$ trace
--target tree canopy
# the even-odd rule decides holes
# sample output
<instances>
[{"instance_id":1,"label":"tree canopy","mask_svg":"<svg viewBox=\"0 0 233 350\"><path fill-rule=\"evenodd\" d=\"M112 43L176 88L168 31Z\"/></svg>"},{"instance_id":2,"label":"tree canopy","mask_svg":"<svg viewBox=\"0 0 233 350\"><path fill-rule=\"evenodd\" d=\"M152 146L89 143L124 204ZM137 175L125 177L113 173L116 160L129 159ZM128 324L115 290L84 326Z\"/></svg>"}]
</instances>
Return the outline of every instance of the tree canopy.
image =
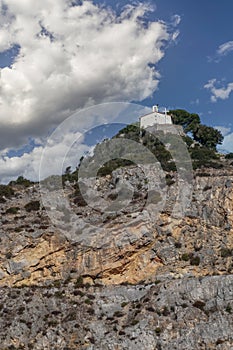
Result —
<instances>
[{"instance_id":1,"label":"tree canopy","mask_svg":"<svg viewBox=\"0 0 233 350\"><path fill-rule=\"evenodd\" d=\"M222 143L223 137L220 131L212 127L201 124L199 115L194 113L190 113L185 110L181 109L171 110L170 112L174 124L182 125L185 133L190 133L193 139L201 144L201 145L213 150L216 150L217 145Z\"/></svg>"},{"instance_id":2,"label":"tree canopy","mask_svg":"<svg viewBox=\"0 0 233 350\"><path fill-rule=\"evenodd\" d=\"M215 129L215 128L200 124L197 128L193 133L193 137L195 141L197 141L204 146L211 149L216 150L216 148L217 144L221 144L223 141L223 136L219 130Z\"/></svg>"},{"instance_id":3,"label":"tree canopy","mask_svg":"<svg viewBox=\"0 0 233 350\"><path fill-rule=\"evenodd\" d=\"M173 123L179 125L181 125L183 128L185 133L192 132L200 125L200 118L198 114L190 113L185 110L181 109L176 109L178 110L171 110L169 113L171 114Z\"/></svg>"}]
</instances>

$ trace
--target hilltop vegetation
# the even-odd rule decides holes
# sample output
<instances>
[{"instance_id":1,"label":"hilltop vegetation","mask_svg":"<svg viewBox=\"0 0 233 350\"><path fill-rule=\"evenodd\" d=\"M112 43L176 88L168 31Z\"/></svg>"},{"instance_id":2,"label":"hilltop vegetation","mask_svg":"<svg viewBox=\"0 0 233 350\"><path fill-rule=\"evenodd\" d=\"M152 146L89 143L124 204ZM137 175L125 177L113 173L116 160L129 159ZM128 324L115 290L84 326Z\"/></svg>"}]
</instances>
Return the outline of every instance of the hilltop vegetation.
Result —
<instances>
[{"instance_id":1,"label":"hilltop vegetation","mask_svg":"<svg viewBox=\"0 0 233 350\"><path fill-rule=\"evenodd\" d=\"M142 144L144 146L156 157L164 171L176 171L176 166L172 154L172 149L177 152L180 148L182 153L182 141L184 142L192 160L192 163L194 170L203 166L207 167L220 168L224 165L220 162L220 156L217 151L217 145L221 144L223 140L223 137L220 131L212 127L201 124L200 118L198 114L190 113L184 110L179 109L170 111L174 125L182 125L185 134L181 137L177 135L171 134L164 135L162 131L158 131L155 135L150 133L145 130L140 130L138 122L127 126L118 132L118 134L113 138L124 138L132 140ZM121 166L124 166L132 164L128 160L112 159L102 166L99 171L99 175L105 175L111 173L111 171ZM107 149L107 140L104 145L100 144L95 148L93 159L99 154L103 155L103 151L99 148ZM169 144L170 148L166 147L166 143ZM124 154L124 150L120 151Z\"/></svg>"},{"instance_id":2,"label":"hilltop vegetation","mask_svg":"<svg viewBox=\"0 0 233 350\"><path fill-rule=\"evenodd\" d=\"M199 115L197 114L190 113L184 110L179 109L177 110L171 110L170 113L172 117L173 123L182 126L186 134L190 133L193 140L198 142L202 146L212 150L216 150L217 145L222 143L223 139L223 136L220 131L212 127L201 124Z\"/></svg>"},{"instance_id":3,"label":"hilltop vegetation","mask_svg":"<svg viewBox=\"0 0 233 350\"><path fill-rule=\"evenodd\" d=\"M220 131L212 127L201 124L200 118L198 114L188 112L182 109L179 109L170 111L174 125L182 125L185 134L181 136L170 134L164 135L162 131L158 131L156 136L151 134L145 130L140 130L139 123L137 122L127 126L119 131L112 139L128 139L136 142L142 145L154 155L160 164L163 170L167 172L176 171L176 165L172 155L171 144L169 149L166 144L172 142L172 146L178 153L181 148L182 141L184 142L192 160L192 164L194 169L205 167L222 168L223 164L220 159L220 155L217 151L217 146L223 142L223 137ZM71 172L71 167L68 166L63 177L63 183L67 180L74 182L78 180L80 164L84 162L88 169L89 173L95 168L89 165L94 162L101 165L98 171L98 176L104 176L111 173L114 169L121 167L129 166L135 163L142 161L146 154L141 147L142 152L137 154L137 159L131 160L123 156L135 152L133 146L126 151L122 141L121 145L115 147L114 152L117 156L115 158L110 156L111 159L102 164L102 160L106 158L106 153L111 154L111 140L108 139L96 145L93 156L86 157L82 157L75 171ZM20 175L15 181L11 181L8 186L1 185L0 192L0 201L4 202L5 198L13 195L13 191L12 187L18 186L23 187L28 187L34 184L33 182ZM233 154L231 153L224 157L229 160L233 158Z\"/></svg>"}]
</instances>

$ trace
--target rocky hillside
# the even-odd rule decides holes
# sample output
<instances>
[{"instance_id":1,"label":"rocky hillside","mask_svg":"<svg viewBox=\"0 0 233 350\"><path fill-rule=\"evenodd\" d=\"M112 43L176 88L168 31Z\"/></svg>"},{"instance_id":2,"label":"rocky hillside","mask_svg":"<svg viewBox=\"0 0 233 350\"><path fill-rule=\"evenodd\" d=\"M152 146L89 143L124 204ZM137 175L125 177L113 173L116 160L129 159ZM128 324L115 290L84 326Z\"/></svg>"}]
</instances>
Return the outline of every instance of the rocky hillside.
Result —
<instances>
[{"instance_id":1,"label":"rocky hillside","mask_svg":"<svg viewBox=\"0 0 233 350\"><path fill-rule=\"evenodd\" d=\"M14 185L8 195L3 196L0 205L1 210L0 297L1 327L0 336L2 349L147 349L233 349L233 192L233 171L230 166L220 170L200 169L194 173L192 199L185 215L181 218L172 215L177 193L176 173L171 173L166 178L166 186L160 192L156 190L153 195L159 206L166 191L166 200L159 216L152 221L144 209L147 198L147 183L138 169L132 166L115 170L112 175L100 178L94 185L100 197L111 206L118 195L117 185L126 180L133 196L132 201L117 212L101 212L86 205L76 183L66 183L64 194L77 218L87 222L83 227L84 235L76 236L75 240L61 232L58 227L53 225L41 201L39 185L28 187Z\"/></svg>"}]
</instances>

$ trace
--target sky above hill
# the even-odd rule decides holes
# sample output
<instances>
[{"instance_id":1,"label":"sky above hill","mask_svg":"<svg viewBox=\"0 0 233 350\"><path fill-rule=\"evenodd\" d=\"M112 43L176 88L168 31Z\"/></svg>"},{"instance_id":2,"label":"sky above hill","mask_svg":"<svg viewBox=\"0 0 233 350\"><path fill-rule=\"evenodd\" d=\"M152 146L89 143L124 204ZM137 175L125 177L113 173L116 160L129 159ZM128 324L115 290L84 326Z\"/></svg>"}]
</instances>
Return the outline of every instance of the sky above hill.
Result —
<instances>
[{"instance_id":1,"label":"sky above hill","mask_svg":"<svg viewBox=\"0 0 233 350\"><path fill-rule=\"evenodd\" d=\"M0 124L0 182L6 182L21 175L35 179L38 175L38 167L48 135L68 117L77 111L102 103L125 102L135 102L149 107L158 103L161 108L175 109L180 108L199 114L203 123L220 128L225 137L222 149L233 151L232 107L233 103L233 24L232 20L233 2L226 0L156 0L138 2L121 0L117 1L95 1L47 0L32 3L32 0L0 0ZM51 143L51 159L57 159L62 149L67 151L68 140L73 138L69 135L61 135L58 144ZM82 151L88 149L82 143Z\"/></svg>"}]
</instances>

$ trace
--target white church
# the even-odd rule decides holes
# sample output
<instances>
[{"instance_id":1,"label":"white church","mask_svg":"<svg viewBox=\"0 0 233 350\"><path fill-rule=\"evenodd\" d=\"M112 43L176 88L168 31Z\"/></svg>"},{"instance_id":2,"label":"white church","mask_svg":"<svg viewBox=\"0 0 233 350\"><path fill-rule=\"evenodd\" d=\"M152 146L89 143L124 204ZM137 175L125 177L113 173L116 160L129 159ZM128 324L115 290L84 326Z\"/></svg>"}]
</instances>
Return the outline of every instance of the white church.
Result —
<instances>
[{"instance_id":1,"label":"white church","mask_svg":"<svg viewBox=\"0 0 233 350\"><path fill-rule=\"evenodd\" d=\"M165 108L165 110L163 113L158 111L158 105L156 105L152 107L152 112L143 116L142 116L139 118L140 122L140 127L141 129L145 129L149 127L157 127L157 129L163 129L167 127L169 127L169 125L173 125L171 117L167 112Z\"/></svg>"}]
</instances>

